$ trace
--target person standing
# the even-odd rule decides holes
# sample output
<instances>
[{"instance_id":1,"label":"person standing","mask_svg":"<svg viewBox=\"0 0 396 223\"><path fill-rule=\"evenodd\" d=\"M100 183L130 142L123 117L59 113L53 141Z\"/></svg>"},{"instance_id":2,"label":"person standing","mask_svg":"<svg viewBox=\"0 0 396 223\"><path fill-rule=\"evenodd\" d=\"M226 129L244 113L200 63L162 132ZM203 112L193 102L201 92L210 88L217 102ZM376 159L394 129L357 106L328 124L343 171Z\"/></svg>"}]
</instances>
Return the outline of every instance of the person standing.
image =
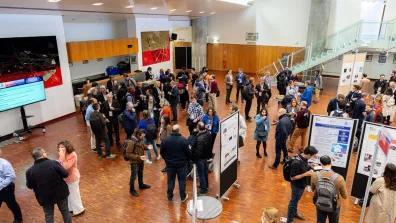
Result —
<instances>
[{"instance_id":1,"label":"person standing","mask_svg":"<svg viewBox=\"0 0 396 223\"><path fill-rule=\"evenodd\" d=\"M14 223L21 223L23 222L22 213L19 205L16 200L15 195L15 186L14 181L16 177L14 170L10 162L2 158L0 158L0 207L3 201L6 204L10 210L13 214L14 218ZM2 152L2 151L1 147L0 150L0 156Z\"/></svg>"},{"instance_id":2,"label":"person standing","mask_svg":"<svg viewBox=\"0 0 396 223\"><path fill-rule=\"evenodd\" d=\"M307 137L309 128L309 124L311 113L309 110L305 101L302 101L300 107L300 111L298 111L295 120L297 127L294 132L292 136L290 145L289 150L290 148L289 152L293 152L296 141L301 136L301 140L299 150L301 153L303 150L304 147L305 149L307 142Z\"/></svg>"},{"instance_id":3,"label":"person standing","mask_svg":"<svg viewBox=\"0 0 396 223\"><path fill-rule=\"evenodd\" d=\"M123 115L123 126L126 132L126 139L130 139L130 138L132 135L137 126L137 117L136 112L132 103L130 102L127 103L127 108L124 110Z\"/></svg>"},{"instance_id":4,"label":"person standing","mask_svg":"<svg viewBox=\"0 0 396 223\"><path fill-rule=\"evenodd\" d=\"M207 194L209 186L208 175L208 171L207 160L213 157L212 152L213 149L211 133L207 130L203 122L199 122L197 127L199 131L194 141L192 148L192 158L195 162L197 166L197 171L199 176L200 184L200 195L203 196Z\"/></svg>"},{"instance_id":5,"label":"person standing","mask_svg":"<svg viewBox=\"0 0 396 223\"><path fill-rule=\"evenodd\" d=\"M233 79L232 70L229 70L225 78L226 90L226 104L233 103L230 100L230 96L232 91L233 85Z\"/></svg>"},{"instance_id":6,"label":"person standing","mask_svg":"<svg viewBox=\"0 0 396 223\"><path fill-rule=\"evenodd\" d=\"M311 179L311 187L314 192L316 196L320 195L318 190L319 188L318 182L323 181L323 179L329 179L324 181L330 181L334 184L335 188L335 194L337 199L336 208L333 212L325 212L316 208L317 218L317 223L326 223L326 219L328 218L330 223L339 223L340 205L341 207L340 201L340 197L346 200L348 196L347 192L345 179L340 175L336 173L331 169L332 167L331 158L326 155L321 157L320 158L320 162L323 169L321 171L317 171L316 174L312 174Z\"/></svg>"},{"instance_id":7,"label":"person standing","mask_svg":"<svg viewBox=\"0 0 396 223\"><path fill-rule=\"evenodd\" d=\"M56 203L61 214L65 223L71 223L72 219L68 207L68 202L69 190L64 178L67 178L69 175L68 171L64 169L60 163L54 160L49 160L45 151L41 148L37 148L32 151L32 156L35 164L26 171L26 186L34 191L37 200L40 206L42 206L45 214L45 223L54 223L54 206Z\"/></svg>"},{"instance_id":8,"label":"person standing","mask_svg":"<svg viewBox=\"0 0 396 223\"><path fill-rule=\"evenodd\" d=\"M367 105L366 103L366 117L365 115L364 121L369 122L374 122L375 120L375 111L373 109L374 105L372 103L368 103Z\"/></svg>"},{"instance_id":9,"label":"person standing","mask_svg":"<svg viewBox=\"0 0 396 223\"><path fill-rule=\"evenodd\" d=\"M212 147L214 146L215 140L217 136L218 130L219 132L220 123L220 119L213 108L208 108L207 113L203 116L202 121L204 123L205 127L211 134L212 143Z\"/></svg>"},{"instance_id":10,"label":"person standing","mask_svg":"<svg viewBox=\"0 0 396 223\"><path fill-rule=\"evenodd\" d=\"M160 136L160 142L164 139L171 135L172 131L172 127L170 119L168 115L163 115L161 118ZM162 169L161 172L166 172L166 167Z\"/></svg>"},{"instance_id":11,"label":"person standing","mask_svg":"<svg viewBox=\"0 0 396 223\"><path fill-rule=\"evenodd\" d=\"M299 107L296 99L292 99L292 100L289 105L288 104L286 108L286 112L290 117L291 122L292 126L292 129L290 133L290 142L292 137L292 136L294 132L296 124L295 119L296 116L299 110ZM293 152L289 150L287 150L290 152Z\"/></svg>"},{"instance_id":12,"label":"person standing","mask_svg":"<svg viewBox=\"0 0 396 223\"><path fill-rule=\"evenodd\" d=\"M187 165L191 157L191 152L188 141L180 133L180 126L176 124L172 128L172 132L170 136L161 141L161 155L164 159L166 163L167 177L167 182L168 186L167 193L168 201L171 202L173 201L173 193L175 185L175 179L177 175L179 185L180 197L182 202L184 202L188 199L188 195L186 192Z\"/></svg>"},{"instance_id":13,"label":"person standing","mask_svg":"<svg viewBox=\"0 0 396 223\"><path fill-rule=\"evenodd\" d=\"M238 162L240 162L240 157L241 155L240 150L244 145L244 140L246 139L247 135L247 126L245 121L243 117L240 112L239 113L239 118L238 116L239 123L238 148ZM231 115L239 111L239 109L238 111L238 106L234 104L235 105L230 106L230 115Z\"/></svg>"},{"instance_id":14,"label":"person standing","mask_svg":"<svg viewBox=\"0 0 396 223\"><path fill-rule=\"evenodd\" d=\"M197 103L197 98L194 96L192 96L190 105L189 105L187 113L188 113L187 125L190 133L192 132L194 128L196 128L197 125L200 120L202 120L203 115L204 117L204 112L202 107L201 105Z\"/></svg>"},{"instance_id":15,"label":"person standing","mask_svg":"<svg viewBox=\"0 0 396 223\"><path fill-rule=\"evenodd\" d=\"M361 128L364 118L366 114L366 105L364 101L364 100L367 96L367 94L365 93L363 93L362 98L357 99L355 102L354 108L352 112L351 117L353 119L359 119L356 133L356 137L359 141L361 133ZM357 147L356 148L355 146L354 151L357 152Z\"/></svg>"},{"instance_id":16,"label":"person standing","mask_svg":"<svg viewBox=\"0 0 396 223\"><path fill-rule=\"evenodd\" d=\"M191 80L192 85L192 89L195 85L195 83L199 77L199 74L196 73L195 68L191 68L190 73L190 77L192 81Z\"/></svg>"},{"instance_id":17,"label":"person standing","mask_svg":"<svg viewBox=\"0 0 396 223\"><path fill-rule=\"evenodd\" d=\"M277 78L277 88L279 92L279 95L286 95L286 87L288 83L290 77L292 73L288 68L289 67L285 67L285 69L278 73Z\"/></svg>"},{"instance_id":18,"label":"person standing","mask_svg":"<svg viewBox=\"0 0 396 223\"><path fill-rule=\"evenodd\" d=\"M148 151L152 149L152 145L147 145L142 142L145 137L145 131L142 129L135 129L133 136L129 139L128 139L126 151L126 155L130 164L131 168L130 185L130 194L136 197L140 196L139 195L135 188L135 184L136 176L138 179L139 189L142 190L151 188L151 186L143 183L143 177L144 163L147 159L144 154L144 151L147 150Z\"/></svg>"},{"instance_id":19,"label":"person standing","mask_svg":"<svg viewBox=\"0 0 396 223\"><path fill-rule=\"evenodd\" d=\"M263 144L264 152L264 156L267 157L267 150L266 152L267 145L266 141L268 140L268 136L270 129L268 114L267 110L263 107L260 113L256 115L255 119L256 125L254 135L254 139L256 142L256 155L258 158L262 158L259 151L260 146L261 142Z\"/></svg>"},{"instance_id":20,"label":"person standing","mask_svg":"<svg viewBox=\"0 0 396 223\"><path fill-rule=\"evenodd\" d=\"M171 119L172 114L172 110L169 103L166 99L161 99L160 104L161 109L160 110L160 117L163 117L165 115L169 115L167 116Z\"/></svg>"},{"instance_id":21,"label":"person standing","mask_svg":"<svg viewBox=\"0 0 396 223\"><path fill-rule=\"evenodd\" d=\"M367 223L392 222L394 222L395 218L396 202L396 180L395 182L396 174L396 167L393 163L388 163L385 167L383 175L375 180L371 186L369 192L373 194L370 203L369 209L366 215L364 222Z\"/></svg>"},{"instance_id":22,"label":"person standing","mask_svg":"<svg viewBox=\"0 0 396 223\"><path fill-rule=\"evenodd\" d=\"M268 102L269 97L267 92L270 91L269 87L265 84L265 80L264 78L260 78L260 82L255 86L256 91L257 105L256 114L259 114L260 110L265 108L265 106Z\"/></svg>"},{"instance_id":23,"label":"person standing","mask_svg":"<svg viewBox=\"0 0 396 223\"><path fill-rule=\"evenodd\" d=\"M58 143L59 162L69 173L68 177L64 179L66 182L70 193L68 197L68 204L69 210L72 214L73 217L83 214L85 211L81 199L79 187L80 175L77 165L77 155L72 144L69 141L65 140Z\"/></svg>"},{"instance_id":24,"label":"person standing","mask_svg":"<svg viewBox=\"0 0 396 223\"><path fill-rule=\"evenodd\" d=\"M394 115L394 111L395 101L392 90L393 89L389 88L385 91L385 94L382 99L383 99L383 110L382 110L384 118L384 124L389 125L391 116Z\"/></svg>"},{"instance_id":25,"label":"person standing","mask_svg":"<svg viewBox=\"0 0 396 223\"><path fill-rule=\"evenodd\" d=\"M255 92L256 93L254 86L254 79L252 76L249 80L249 81L245 88L247 88L244 90L248 92L244 94L246 95L245 99L246 101L245 108L245 117L246 121L252 122L252 118L249 115L250 109L251 111L252 101L254 97Z\"/></svg>"},{"instance_id":26,"label":"person standing","mask_svg":"<svg viewBox=\"0 0 396 223\"><path fill-rule=\"evenodd\" d=\"M244 75L242 68L239 68L238 70L238 74L236 76L235 80L237 83L236 101L237 104L239 99L239 95L241 92L241 97L242 103L244 103L244 99L242 95L242 92L247 82L247 78L245 73Z\"/></svg>"},{"instance_id":27,"label":"person standing","mask_svg":"<svg viewBox=\"0 0 396 223\"><path fill-rule=\"evenodd\" d=\"M150 67L148 67L146 72L145 73L145 79L146 81L151 80L155 79L154 78L153 74L152 73L152 68Z\"/></svg>"},{"instance_id":28,"label":"person standing","mask_svg":"<svg viewBox=\"0 0 396 223\"><path fill-rule=\"evenodd\" d=\"M286 113L286 111L283 107L278 110L278 114L279 120L276 128L275 137L276 142L275 144L276 152L276 156L275 160L273 164L268 166L269 168L273 169L277 169L278 166L280 162L281 156L281 152L283 151L284 161L288 156L288 152L286 147L286 143L290 132L292 127L291 125L290 118Z\"/></svg>"},{"instance_id":29,"label":"person standing","mask_svg":"<svg viewBox=\"0 0 396 223\"><path fill-rule=\"evenodd\" d=\"M390 73L390 77L389 82L393 82L391 81L396 82L396 70L392 70Z\"/></svg>"},{"instance_id":30,"label":"person standing","mask_svg":"<svg viewBox=\"0 0 396 223\"><path fill-rule=\"evenodd\" d=\"M86 124L88 127L90 134L90 139L91 149L93 152L97 152L96 147L96 142L95 135L92 130L90 124L90 116L93 111L94 113L93 104L97 103L97 102L96 98L91 98L89 101L89 106L87 107L85 116Z\"/></svg>"},{"instance_id":31,"label":"person standing","mask_svg":"<svg viewBox=\"0 0 396 223\"><path fill-rule=\"evenodd\" d=\"M170 92L169 93L170 97L170 101L172 109L172 114L173 118L172 120L175 124L177 121L177 105L179 102L179 91L177 87L175 82L173 80L171 83L171 88L172 88Z\"/></svg>"},{"instance_id":32,"label":"person standing","mask_svg":"<svg viewBox=\"0 0 396 223\"><path fill-rule=\"evenodd\" d=\"M343 103L345 99L345 96L342 94L338 94L337 97L330 100L327 107L327 112L329 116L331 112L336 110L340 110L340 103Z\"/></svg>"},{"instance_id":33,"label":"person standing","mask_svg":"<svg viewBox=\"0 0 396 223\"><path fill-rule=\"evenodd\" d=\"M194 87L193 89L193 93L196 88L196 92L197 101L202 107L204 103L204 95L205 95L207 90L205 89L204 84L205 86L205 82L202 77L201 75L196 82L195 84L195 88Z\"/></svg>"},{"instance_id":34,"label":"person standing","mask_svg":"<svg viewBox=\"0 0 396 223\"><path fill-rule=\"evenodd\" d=\"M114 143L113 138L113 129L116 137L116 145L119 146L121 145L120 142L119 128L118 117L121 111L120 105L117 100L113 99L113 95L108 93L107 97L107 101L103 103L102 107L103 109L103 113L108 121L106 123L108 134L109 140L111 145L115 144Z\"/></svg>"},{"instance_id":35,"label":"person standing","mask_svg":"<svg viewBox=\"0 0 396 223\"><path fill-rule=\"evenodd\" d=\"M357 101L361 99L362 95L362 92L360 90L360 85L354 85L352 89L345 98L345 99L347 102L347 107L348 107L347 111L349 114L353 113L353 111L355 107Z\"/></svg>"},{"instance_id":36,"label":"person standing","mask_svg":"<svg viewBox=\"0 0 396 223\"><path fill-rule=\"evenodd\" d=\"M300 97L300 101L306 101L307 103L307 107L310 107L312 103L312 96L314 91L313 87L310 86L311 82L310 81L306 81L305 84L306 89L304 91L301 95Z\"/></svg>"},{"instance_id":37,"label":"person standing","mask_svg":"<svg viewBox=\"0 0 396 223\"><path fill-rule=\"evenodd\" d=\"M264 82L268 87L268 89L269 89L267 93L268 95L268 101L272 96L271 90L272 86L272 82L271 84L272 81L271 78L270 73L268 70L266 73L265 71Z\"/></svg>"},{"instance_id":38,"label":"person standing","mask_svg":"<svg viewBox=\"0 0 396 223\"><path fill-rule=\"evenodd\" d=\"M385 81L385 76L386 75L382 74L380 75L380 79L375 81L373 88L374 88L374 94L384 94L386 89L387 89L388 84L386 80Z\"/></svg>"},{"instance_id":39,"label":"person standing","mask_svg":"<svg viewBox=\"0 0 396 223\"><path fill-rule=\"evenodd\" d=\"M370 85L370 80L366 77L369 76L365 73L363 73L363 77L361 81L360 82L361 89L363 93L368 93L369 95L370 91L369 93L370 89L369 91Z\"/></svg>"},{"instance_id":40,"label":"person standing","mask_svg":"<svg viewBox=\"0 0 396 223\"><path fill-rule=\"evenodd\" d=\"M97 98L101 105L102 104L107 100L107 94L109 93L108 90L107 90L105 85L101 85L100 87L100 91L97 97L99 98Z\"/></svg>"},{"instance_id":41,"label":"person standing","mask_svg":"<svg viewBox=\"0 0 396 223\"><path fill-rule=\"evenodd\" d=\"M315 89L315 93L316 99L314 101L315 103L319 102L320 98L320 94L323 89L323 80L322 76L319 71L315 71L315 77L314 81Z\"/></svg>"},{"instance_id":42,"label":"person standing","mask_svg":"<svg viewBox=\"0 0 396 223\"><path fill-rule=\"evenodd\" d=\"M110 94L110 92L114 94L113 92L114 82L114 75L110 75L106 85L109 92Z\"/></svg>"},{"instance_id":43,"label":"person standing","mask_svg":"<svg viewBox=\"0 0 396 223\"><path fill-rule=\"evenodd\" d=\"M156 156L156 160L159 160L161 156L159 155L156 144L157 134L157 128L155 124L155 120L151 117L150 113L148 110L144 110L143 113L143 118L144 119L140 120L138 128L144 130L146 134L143 140L144 144L148 146L150 145L152 146ZM152 164L152 158L151 151L147 149L147 153L148 159L145 163Z\"/></svg>"},{"instance_id":44,"label":"person standing","mask_svg":"<svg viewBox=\"0 0 396 223\"><path fill-rule=\"evenodd\" d=\"M217 81L215 79L215 75L211 75L210 82L210 102L209 107L211 107L215 110L217 110L217 94L219 90Z\"/></svg>"}]
</instances>

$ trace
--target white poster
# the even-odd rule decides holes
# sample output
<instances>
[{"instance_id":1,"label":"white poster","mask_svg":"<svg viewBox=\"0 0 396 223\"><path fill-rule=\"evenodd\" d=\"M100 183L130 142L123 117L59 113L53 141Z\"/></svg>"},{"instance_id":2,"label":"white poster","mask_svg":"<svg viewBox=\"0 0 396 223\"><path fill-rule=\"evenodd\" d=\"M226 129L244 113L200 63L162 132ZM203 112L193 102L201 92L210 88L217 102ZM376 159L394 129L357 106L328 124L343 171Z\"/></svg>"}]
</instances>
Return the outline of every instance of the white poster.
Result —
<instances>
[{"instance_id":1,"label":"white poster","mask_svg":"<svg viewBox=\"0 0 396 223\"><path fill-rule=\"evenodd\" d=\"M352 76L352 80L351 84L354 85L359 85L362 78L363 72L364 62L355 62L353 71Z\"/></svg>"},{"instance_id":2,"label":"white poster","mask_svg":"<svg viewBox=\"0 0 396 223\"><path fill-rule=\"evenodd\" d=\"M359 162L358 167L358 173L368 176L372 168L374 168L373 173L373 177L377 178L381 176L387 163L392 163L396 164L396 129L385 128L381 128L381 126L374 125L366 122L365 128L365 132L362 140L362 144ZM377 146L377 143L379 148L374 166L372 166L372 163L376 146Z\"/></svg>"},{"instance_id":3,"label":"white poster","mask_svg":"<svg viewBox=\"0 0 396 223\"><path fill-rule=\"evenodd\" d=\"M309 145L314 146L318 150L318 154L309 162L320 163L320 157L326 155L332 158L332 166L338 167L347 168L348 155L350 150L349 146L352 139L353 141L353 128L355 121L351 119L337 118L333 117L317 116L313 116L313 118L310 141Z\"/></svg>"},{"instance_id":4,"label":"white poster","mask_svg":"<svg viewBox=\"0 0 396 223\"><path fill-rule=\"evenodd\" d=\"M220 127L221 141L220 146L221 144L221 173L228 168L228 166L232 164L237 158L238 145L239 127L238 123L239 113L234 113L225 120L221 122Z\"/></svg>"},{"instance_id":5,"label":"white poster","mask_svg":"<svg viewBox=\"0 0 396 223\"><path fill-rule=\"evenodd\" d=\"M339 86L343 86L350 85L352 76L353 63L344 63L343 66L340 78L340 82Z\"/></svg>"}]
</instances>

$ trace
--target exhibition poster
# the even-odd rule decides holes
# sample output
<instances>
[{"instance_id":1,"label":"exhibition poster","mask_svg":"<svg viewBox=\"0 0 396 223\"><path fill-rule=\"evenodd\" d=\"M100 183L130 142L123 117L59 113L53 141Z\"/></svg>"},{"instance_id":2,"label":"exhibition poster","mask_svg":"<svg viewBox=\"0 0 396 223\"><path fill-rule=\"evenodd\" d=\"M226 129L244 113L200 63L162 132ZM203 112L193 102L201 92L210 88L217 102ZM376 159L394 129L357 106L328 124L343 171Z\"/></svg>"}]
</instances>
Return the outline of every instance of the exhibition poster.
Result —
<instances>
[{"instance_id":1,"label":"exhibition poster","mask_svg":"<svg viewBox=\"0 0 396 223\"><path fill-rule=\"evenodd\" d=\"M355 120L351 119L347 119L331 117L319 116L313 116L311 131L310 141L309 145L316 147L318 153L310 162L316 163L320 163L319 159L321 156L328 155L332 160L332 165L336 167L346 168L348 161L348 156L350 149L351 140L353 140L353 129Z\"/></svg>"},{"instance_id":2,"label":"exhibition poster","mask_svg":"<svg viewBox=\"0 0 396 223\"><path fill-rule=\"evenodd\" d=\"M340 79L340 83L339 86L345 86L350 85L352 76L353 63L344 63L343 66L341 75Z\"/></svg>"},{"instance_id":3,"label":"exhibition poster","mask_svg":"<svg viewBox=\"0 0 396 223\"><path fill-rule=\"evenodd\" d=\"M239 113L234 113L233 115L221 122L220 126L221 140L221 173L225 170L237 159L238 144L238 140L239 122L238 124Z\"/></svg>"},{"instance_id":4,"label":"exhibition poster","mask_svg":"<svg viewBox=\"0 0 396 223\"><path fill-rule=\"evenodd\" d=\"M362 79L363 72L364 62L355 62L352 75L352 85L356 85L360 84L360 80Z\"/></svg>"},{"instance_id":5,"label":"exhibition poster","mask_svg":"<svg viewBox=\"0 0 396 223\"><path fill-rule=\"evenodd\" d=\"M364 175L369 176L371 169L374 168L373 173L373 177L376 178L381 177L382 174L387 163L392 163L396 164L396 129L386 128L381 128L381 126L373 125L366 122L364 135L362 140L360 157L357 172ZM378 149L377 156L373 167L372 165L375 149L378 144Z\"/></svg>"}]
</instances>

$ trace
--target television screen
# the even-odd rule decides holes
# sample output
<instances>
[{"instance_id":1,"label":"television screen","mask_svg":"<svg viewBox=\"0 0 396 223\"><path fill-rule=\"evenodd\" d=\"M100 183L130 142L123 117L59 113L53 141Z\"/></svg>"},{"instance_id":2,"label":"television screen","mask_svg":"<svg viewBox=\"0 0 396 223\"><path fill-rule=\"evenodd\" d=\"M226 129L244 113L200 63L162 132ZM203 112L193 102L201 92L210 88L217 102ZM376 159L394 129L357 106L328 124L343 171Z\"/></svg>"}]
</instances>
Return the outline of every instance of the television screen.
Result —
<instances>
[{"instance_id":1,"label":"television screen","mask_svg":"<svg viewBox=\"0 0 396 223\"><path fill-rule=\"evenodd\" d=\"M46 96L45 92L44 83L42 77L33 77L29 78L0 83L0 112L8 110L30 104L46 100Z\"/></svg>"}]
</instances>

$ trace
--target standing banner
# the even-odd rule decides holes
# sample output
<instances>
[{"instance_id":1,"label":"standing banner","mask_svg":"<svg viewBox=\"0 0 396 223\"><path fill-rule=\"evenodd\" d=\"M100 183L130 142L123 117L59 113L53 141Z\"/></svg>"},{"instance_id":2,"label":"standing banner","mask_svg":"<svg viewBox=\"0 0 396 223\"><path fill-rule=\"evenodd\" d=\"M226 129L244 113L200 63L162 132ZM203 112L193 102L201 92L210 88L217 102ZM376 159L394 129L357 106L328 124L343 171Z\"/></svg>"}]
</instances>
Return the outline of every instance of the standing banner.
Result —
<instances>
[{"instance_id":1,"label":"standing banner","mask_svg":"<svg viewBox=\"0 0 396 223\"><path fill-rule=\"evenodd\" d=\"M334 117L315 115L311 115L308 144L308 145L313 146L318 150L318 154L309 162L320 163L320 157L326 155L330 157L332 161L332 169L346 179L353 146L353 140L357 126L357 121L359 120L344 118Z\"/></svg>"},{"instance_id":2,"label":"standing banner","mask_svg":"<svg viewBox=\"0 0 396 223\"><path fill-rule=\"evenodd\" d=\"M232 185L236 182L237 178L237 160L238 156L239 124L239 112L235 112L220 122L220 169L220 188L219 197L222 197Z\"/></svg>"},{"instance_id":3,"label":"standing banner","mask_svg":"<svg viewBox=\"0 0 396 223\"><path fill-rule=\"evenodd\" d=\"M365 60L366 60L366 54L368 53L360 53L356 54L345 54L343 57L343 64L340 76L338 87L337 94L342 94L347 95L350 91L352 89L353 85L359 85L362 78Z\"/></svg>"},{"instance_id":4,"label":"standing banner","mask_svg":"<svg viewBox=\"0 0 396 223\"><path fill-rule=\"evenodd\" d=\"M359 199L363 199L365 192L365 187L362 185L367 185L370 172L373 168L373 181L377 178L381 176L387 163L392 163L396 165L396 128L390 127L368 122L364 122L362 126L362 135L359 146L358 158L352 185L351 196ZM378 145L378 150L374 164L372 164L375 150Z\"/></svg>"}]
</instances>

